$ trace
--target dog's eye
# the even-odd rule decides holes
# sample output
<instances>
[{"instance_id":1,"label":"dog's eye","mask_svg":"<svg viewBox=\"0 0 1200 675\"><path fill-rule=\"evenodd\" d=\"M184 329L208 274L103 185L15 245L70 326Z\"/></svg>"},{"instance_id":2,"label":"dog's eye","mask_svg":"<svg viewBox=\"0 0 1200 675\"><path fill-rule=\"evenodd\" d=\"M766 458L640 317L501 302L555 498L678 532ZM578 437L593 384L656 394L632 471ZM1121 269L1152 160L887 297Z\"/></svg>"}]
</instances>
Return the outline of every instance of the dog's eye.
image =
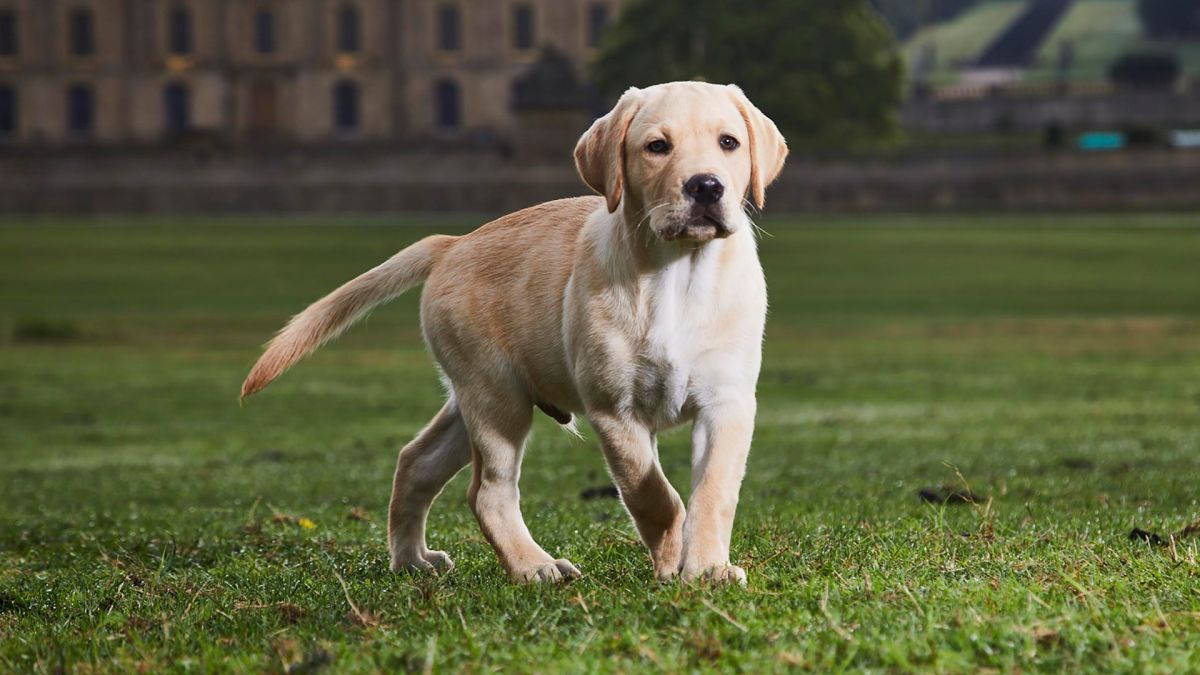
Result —
<instances>
[{"instance_id":1,"label":"dog's eye","mask_svg":"<svg viewBox=\"0 0 1200 675\"><path fill-rule=\"evenodd\" d=\"M658 139L647 144L646 149L649 152L653 154L667 154L671 148L670 144L664 140Z\"/></svg>"},{"instance_id":2,"label":"dog's eye","mask_svg":"<svg viewBox=\"0 0 1200 675\"><path fill-rule=\"evenodd\" d=\"M740 146L740 142L734 137L727 135L722 135L719 140L721 148L727 151L735 150Z\"/></svg>"}]
</instances>

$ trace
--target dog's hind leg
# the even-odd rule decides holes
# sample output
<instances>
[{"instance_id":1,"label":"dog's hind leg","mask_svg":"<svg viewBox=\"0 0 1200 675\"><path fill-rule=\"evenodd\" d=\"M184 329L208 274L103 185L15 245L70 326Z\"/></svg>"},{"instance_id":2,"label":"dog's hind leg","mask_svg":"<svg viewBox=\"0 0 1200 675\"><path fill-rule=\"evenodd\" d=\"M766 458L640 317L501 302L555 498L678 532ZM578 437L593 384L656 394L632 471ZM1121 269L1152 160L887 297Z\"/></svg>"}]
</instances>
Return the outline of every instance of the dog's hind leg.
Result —
<instances>
[{"instance_id":1,"label":"dog's hind leg","mask_svg":"<svg viewBox=\"0 0 1200 675\"><path fill-rule=\"evenodd\" d=\"M468 500L485 536L495 550L502 565L512 580L521 583L550 582L574 579L580 576L578 569L566 559L554 559L533 540L520 511L518 485L524 446L532 421L532 402L519 391L472 388L473 398L464 394L461 404L472 445L473 478L468 494Z\"/></svg>"},{"instance_id":2,"label":"dog's hind leg","mask_svg":"<svg viewBox=\"0 0 1200 675\"><path fill-rule=\"evenodd\" d=\"M428 511L445 484L470 461L470 441L457 403L452 397L426 427L399 454L389 509L388 534L392 570L413 569L432 571L452 569L454 564L445 552L429 550L426 545L425 533Z\"/></svg>"}]
</instances>

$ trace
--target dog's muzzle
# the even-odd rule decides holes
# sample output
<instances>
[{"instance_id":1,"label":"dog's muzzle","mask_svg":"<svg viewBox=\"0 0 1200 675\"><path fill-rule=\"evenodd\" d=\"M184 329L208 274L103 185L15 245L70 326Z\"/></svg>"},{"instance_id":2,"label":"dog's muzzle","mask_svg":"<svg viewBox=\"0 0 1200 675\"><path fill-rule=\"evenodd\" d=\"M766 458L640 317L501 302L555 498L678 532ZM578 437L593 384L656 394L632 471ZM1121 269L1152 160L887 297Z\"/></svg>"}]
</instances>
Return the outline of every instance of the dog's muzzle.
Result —
<instances>
[{"instance_id":1,"label":"dog's muzzle","mask_svg":"<svg viewBox=\"0 0 1200 675\"><path fill-rule=\"evenodd\" d=\"M695 204L686 219L669 225L662 232L662 238L668 241L689 241L699 243L706 243L715 239L724 239L732 234L719 207Z\"/></svg>"}]
</instances>

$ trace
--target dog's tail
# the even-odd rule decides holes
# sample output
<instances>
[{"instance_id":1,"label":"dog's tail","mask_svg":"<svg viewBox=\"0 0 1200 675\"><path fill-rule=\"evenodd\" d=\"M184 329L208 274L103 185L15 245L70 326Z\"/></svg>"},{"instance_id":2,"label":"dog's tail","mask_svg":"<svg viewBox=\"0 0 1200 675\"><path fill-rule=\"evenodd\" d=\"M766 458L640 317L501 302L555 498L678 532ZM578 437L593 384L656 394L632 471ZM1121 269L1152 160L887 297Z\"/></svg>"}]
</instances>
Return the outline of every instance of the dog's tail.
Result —
<instances>
[{"instance_id":1,"label":"dog's tail","mask_svg":"<svg viewBox=\"0 0 1200 675\"><path fill-rule=\"evenodd\" d=\"M243 383L240 396L243 400L261 390L290 367L328 341L336 337L378 305L391 300L413 287L425 281L432 269L458 237L436 235L424 239L401 251L385 262L348 282L292 318L269 343Z\"/></svg>"}]
</instances>

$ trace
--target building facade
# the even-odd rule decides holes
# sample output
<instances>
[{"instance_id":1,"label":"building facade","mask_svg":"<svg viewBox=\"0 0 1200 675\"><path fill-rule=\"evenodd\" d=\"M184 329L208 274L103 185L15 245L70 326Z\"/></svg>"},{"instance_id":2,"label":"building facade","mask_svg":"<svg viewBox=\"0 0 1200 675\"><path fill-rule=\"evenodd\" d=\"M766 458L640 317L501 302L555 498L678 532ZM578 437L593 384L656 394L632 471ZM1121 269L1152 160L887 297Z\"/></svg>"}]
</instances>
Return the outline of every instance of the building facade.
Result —
<instances>
[{"instance_id":1,"label":"building facade","mask_svg":"<svg viewBox=\"0 0 1200 675\"><path fill-rule=\"evenodd\" d=\"M209 137L235 143L269 141L299 142L400 141L506 136L514 130L513 85L550 48L580 69L594 53L603 32L619 10L620 0L0 0L0 143L12 145L147 144L178 138Z\"/></svg>"}]
</instances>

